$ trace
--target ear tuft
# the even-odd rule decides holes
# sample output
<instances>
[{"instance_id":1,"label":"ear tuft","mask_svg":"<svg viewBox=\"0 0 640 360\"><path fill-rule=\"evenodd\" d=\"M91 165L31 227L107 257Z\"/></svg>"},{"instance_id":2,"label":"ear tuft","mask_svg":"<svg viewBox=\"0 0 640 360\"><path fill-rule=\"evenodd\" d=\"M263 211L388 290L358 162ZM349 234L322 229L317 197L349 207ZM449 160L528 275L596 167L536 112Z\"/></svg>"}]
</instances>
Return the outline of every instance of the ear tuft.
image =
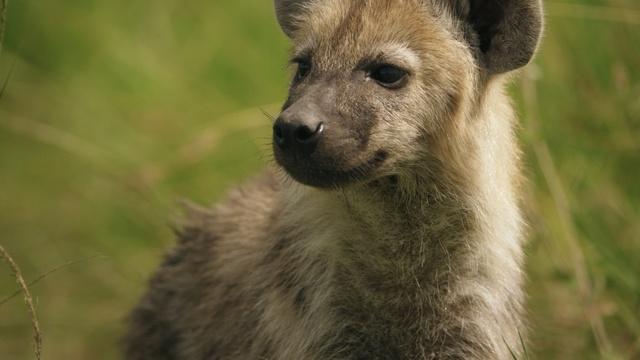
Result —
<instances>
[{"instance_id":1,"label":"ear tuft","mask_svg":"<svg viewBox=\"0 0 640 360\"><path fill-rule=\"evenodd\" d=\"M292 37L292 36L296 29L296 17L303 11L304 7L310 0L274 0L275 10L278 21L283 31L287 36Z\"/></svg>"},{"instance_id":2,"label":"ear tuft","mask_svg":"<svg viewBox=\"0 0 640 360\"><path fill-rule=\"evenodd\" d=\"M468 4L466 17L477 37L477 45L482 65L492 74L505 73L522 67L530 62L538 47L542 32L543 24L542 0L462 0Z\"/></svg>"}]
</instances>

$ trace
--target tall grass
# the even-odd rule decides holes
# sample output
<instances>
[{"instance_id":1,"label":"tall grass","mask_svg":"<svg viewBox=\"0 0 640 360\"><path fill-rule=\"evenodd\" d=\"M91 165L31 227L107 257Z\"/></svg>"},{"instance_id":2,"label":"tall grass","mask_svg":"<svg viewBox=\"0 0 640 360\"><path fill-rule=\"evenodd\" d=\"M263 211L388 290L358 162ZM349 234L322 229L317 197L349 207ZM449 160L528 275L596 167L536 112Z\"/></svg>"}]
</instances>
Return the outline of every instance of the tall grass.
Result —
<instances>
[{"instance_id":1,"label":"tall grass","mask_svg":"<svg viewBox=\"0 0 640 360\"><path fill-rule=\"evenodd\" d=\"M35 358L38 360L41 358L42 346L42 335L32 295L19 267L7 251L0 245L0 258L6 262L22 293L24 294L24 301L27 307L28 312L30 316L33 330L33 334Z\"/></svg>"},{"instance_id":2,"label":"tall grass","mask_svg":"<svg viewBox=\"0 0 640 360\"><path fill-rule=\"evenodd\" d=\"M271 1L163 1L46 0L11 2L4 49L0 57L0 78L4 79L13 65L12 77L0 102L0 230L3 246L21 267L46 339L42 357L53 359L117 359L116 342L124 314L136 300L163 250L173 242L166 220L172 214L175 198L186 197L207 204L216 200L224 191L269 163L268 137L270 124L261 109L274 114L285 95L288 76L286 66L287 45L271 14ZM536 62L520 75L512 90L522 121L521 135L530 183L525 197L531 231L528 262L531 329L530 358L545 359L640 359L640 122L640 5L634 0L577 0L570 2L547 1L548 20L544 45ZM32 359L31 328L23 305L17 297L0 304L0 358ZM0 299L6 299L18 290L10 277L0 277ZM53 268L59 271L35 282Z\"/></svg>"}]
</instances>

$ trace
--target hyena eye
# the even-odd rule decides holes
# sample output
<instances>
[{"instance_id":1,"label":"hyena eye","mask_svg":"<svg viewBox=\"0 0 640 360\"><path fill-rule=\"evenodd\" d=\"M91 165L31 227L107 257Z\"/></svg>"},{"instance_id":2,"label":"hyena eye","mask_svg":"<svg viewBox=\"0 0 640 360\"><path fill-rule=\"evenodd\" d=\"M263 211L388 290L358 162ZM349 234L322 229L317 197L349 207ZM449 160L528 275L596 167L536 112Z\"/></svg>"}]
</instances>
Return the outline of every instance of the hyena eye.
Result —
<instances>
[{"instance_id":1,"label":"hyena eye","mask_svg":"<svg viewBox=\"0 0 640 360\"><path fill-rule=\"evenodd\" d=\"M297 66L297 71L295 77L295 81L299 81L303 79L308 75L311 70L311 63L307 60L296 60Z\"/></svg>"},{"instance_id":2,"label":"hyena eye","mask_svg":"<svg viewBox=\"0 0 640 360\"><path fill-rule=\"evenodd\" d=\"M396 89L401 87L405 85L408 74L408 72L394 65L385 64L379 66L370 71L369 77L373 79L381 85L388 88Z\"/></svg>"}]
</instances>

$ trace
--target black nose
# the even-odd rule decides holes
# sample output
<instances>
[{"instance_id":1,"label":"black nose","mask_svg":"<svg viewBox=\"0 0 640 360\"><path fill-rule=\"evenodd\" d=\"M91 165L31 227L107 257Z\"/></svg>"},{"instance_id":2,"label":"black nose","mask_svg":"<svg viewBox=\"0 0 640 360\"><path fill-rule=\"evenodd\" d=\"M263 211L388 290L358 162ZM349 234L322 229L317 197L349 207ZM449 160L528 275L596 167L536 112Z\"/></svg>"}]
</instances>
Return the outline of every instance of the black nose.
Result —
<instances>
[{"instance_id":1,"label":"black nose","mask_svg":"<svg viewBox=\"0 0 640 360\"><path fill-rule=\"evenodd\" d=\"M286 121L280 117L275 123L273 127L273 135L275 144L280 148L284 150L294 148L307 152L312 152L319 140L324 130L324 124L319 121Z\"/></svg>"}]
</instances>

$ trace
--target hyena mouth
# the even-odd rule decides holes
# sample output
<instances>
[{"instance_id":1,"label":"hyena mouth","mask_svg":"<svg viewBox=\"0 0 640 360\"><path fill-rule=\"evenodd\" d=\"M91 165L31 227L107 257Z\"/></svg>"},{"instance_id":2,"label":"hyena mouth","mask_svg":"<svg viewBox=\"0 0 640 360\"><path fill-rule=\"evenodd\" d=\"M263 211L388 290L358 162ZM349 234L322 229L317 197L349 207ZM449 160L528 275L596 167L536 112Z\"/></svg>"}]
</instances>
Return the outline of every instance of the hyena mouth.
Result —
<instances>
[{"instance_id":1,"label":"hyena mouth","mask_svg":"<svg viewBox=\"0 0 640 360\"><path fill-rule=\"evenodd\" d=\"M315 164L307 162L300 162L296 165L290 164L280 164L292 178L301 183L310 186L320 188L334 188L366 180L372 177L375 170L379 168L388 158L388 152L384 150L378 150L370 159L356 166L350 167L346 169L341 169L328 164Z\"/></svg>"}]
</instances>

